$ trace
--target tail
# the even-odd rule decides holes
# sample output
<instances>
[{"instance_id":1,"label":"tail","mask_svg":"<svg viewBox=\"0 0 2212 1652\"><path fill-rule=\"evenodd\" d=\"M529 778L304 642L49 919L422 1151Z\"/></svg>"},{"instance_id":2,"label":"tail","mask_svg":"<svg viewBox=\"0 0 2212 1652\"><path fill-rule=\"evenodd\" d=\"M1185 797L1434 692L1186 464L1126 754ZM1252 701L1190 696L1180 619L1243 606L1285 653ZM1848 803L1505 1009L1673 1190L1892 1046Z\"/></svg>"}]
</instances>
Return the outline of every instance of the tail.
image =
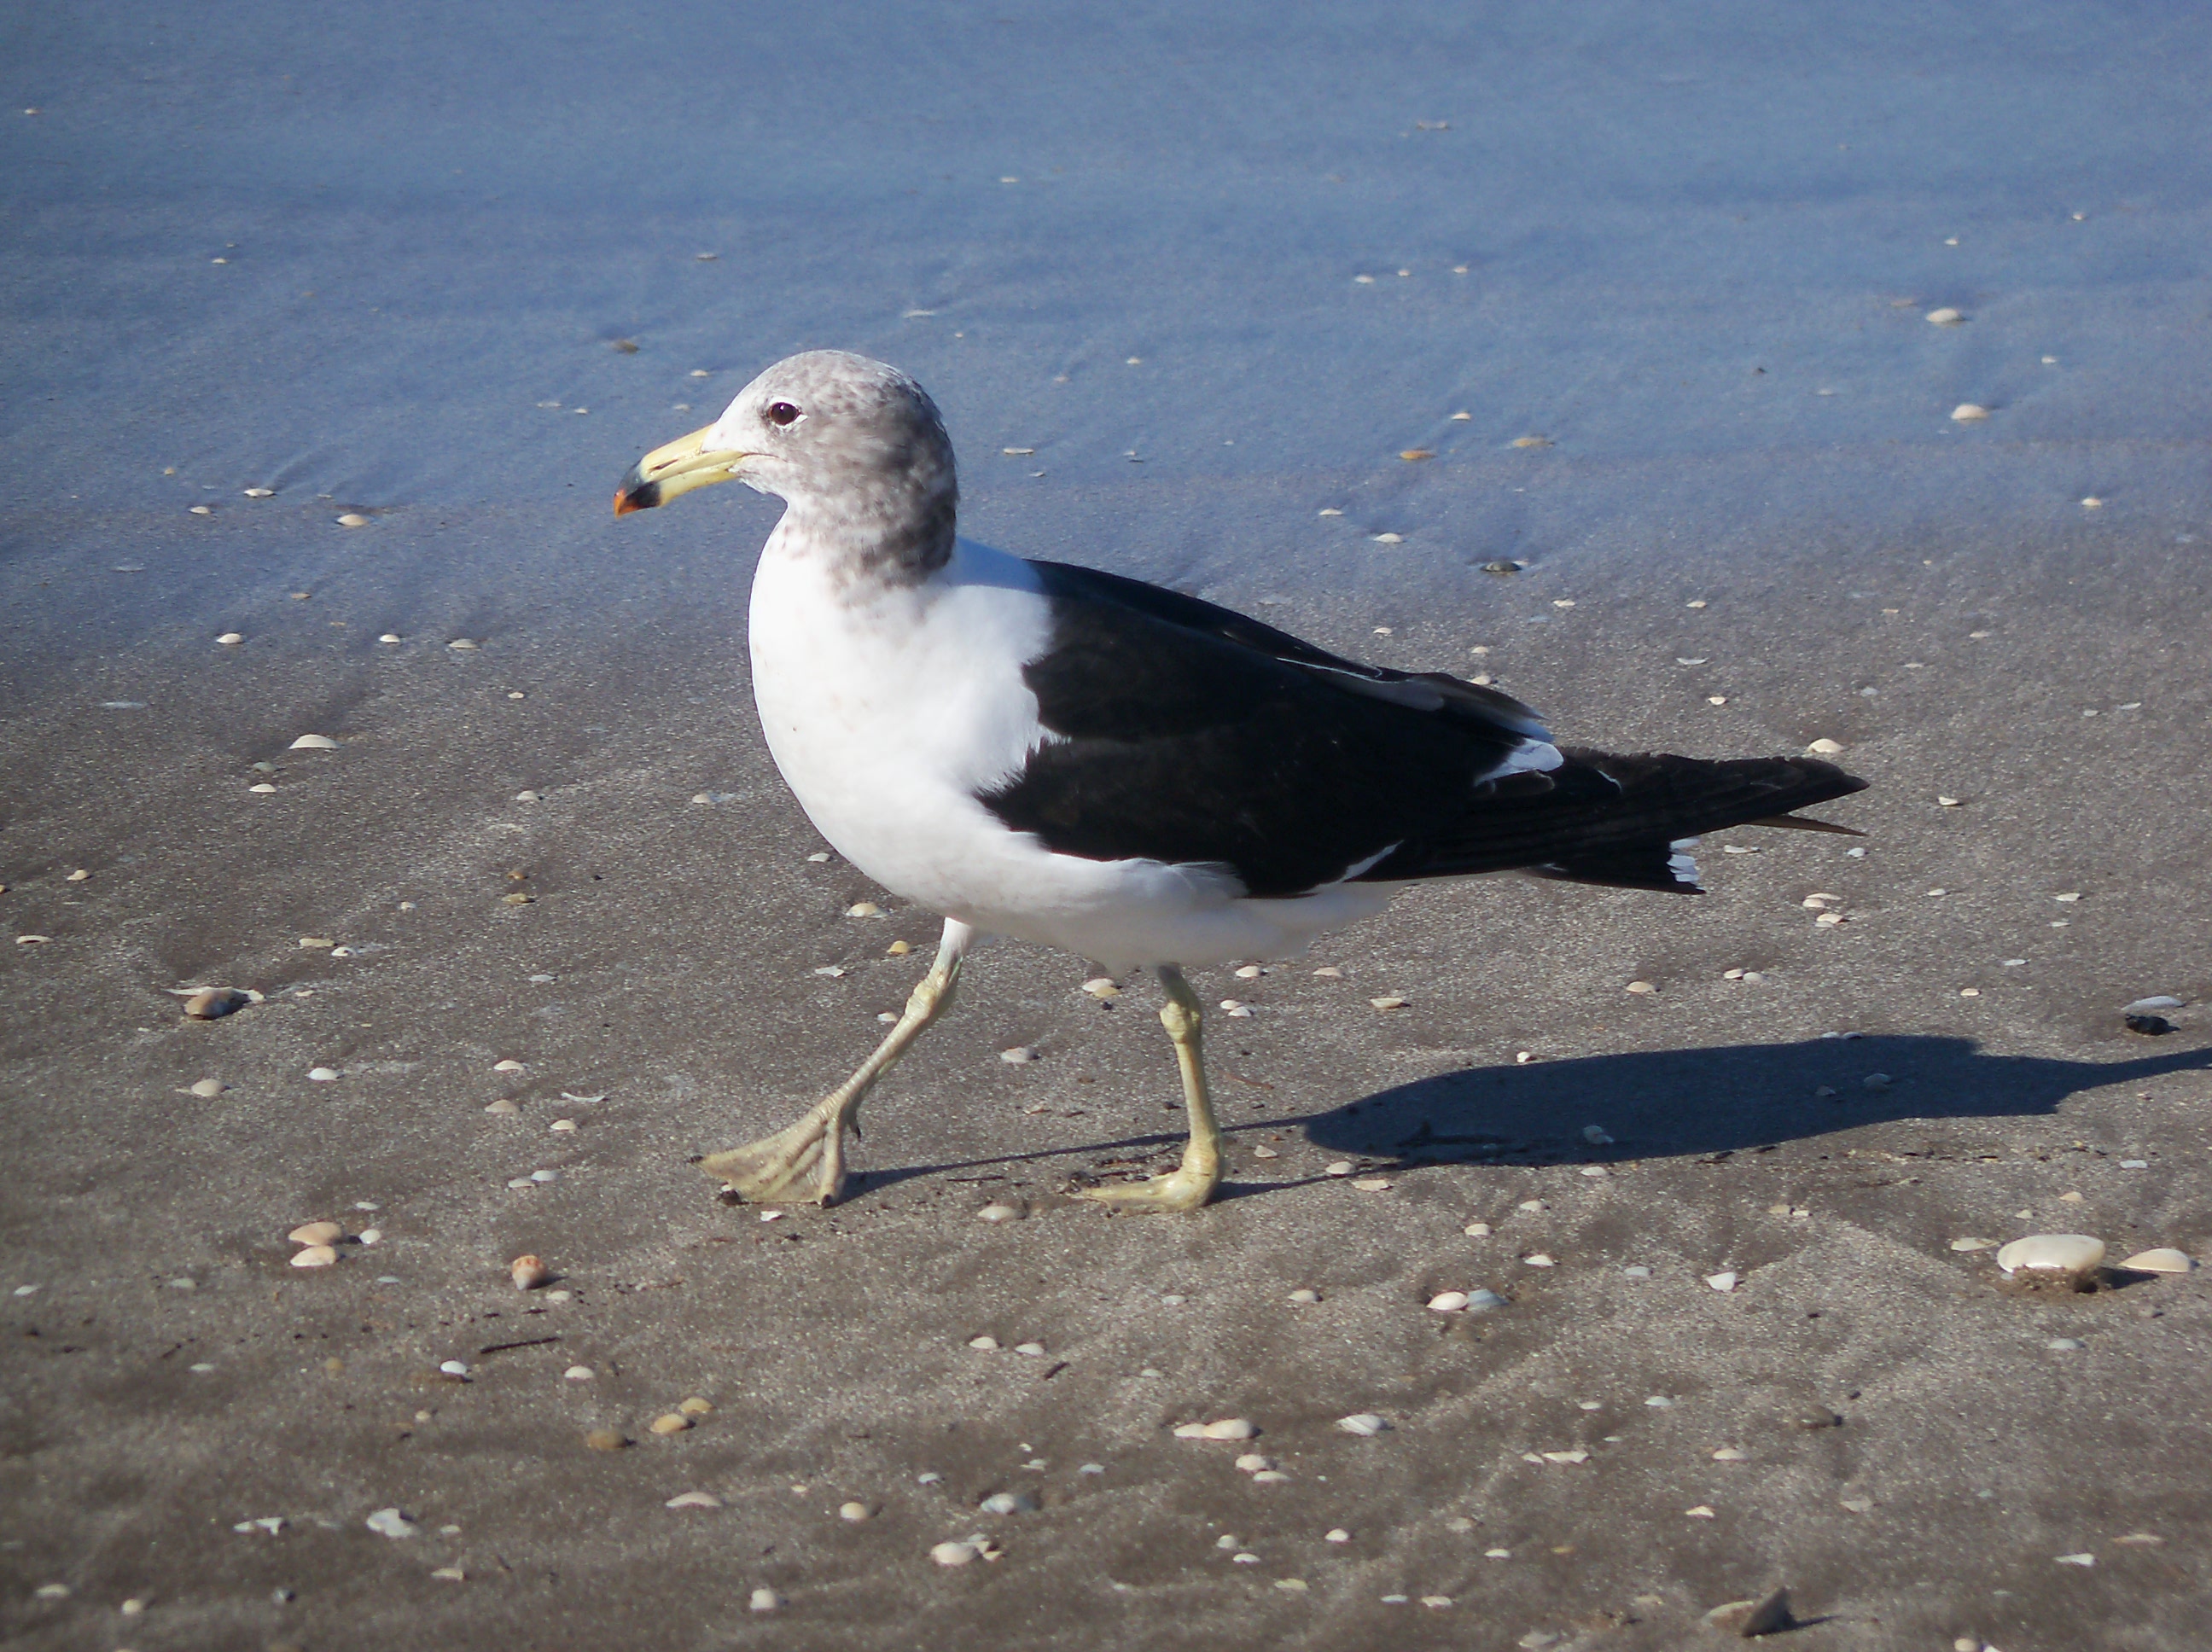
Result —
<instances>
[{"instance_id":1,"label":"tail","mask_svg":"<svg viewBox=\"0 0 2212 1652\"><path fill-rule=\"evenodd\" d=\"M1850 829L1791 817L1791 811L1863 790L1867 782L1817 758L1786 757L1706 761L1666 754L1620 755L1562 747L1563 763L1549 772L1515 774L1476 787L1463 813L1422 839L1404 843L1361 877L1376 882L1517 870L1564 881L1676 892L1702 892L1687 839L1737 825L1767 824L1840 832Z\"/></svg>"}]
</instances>

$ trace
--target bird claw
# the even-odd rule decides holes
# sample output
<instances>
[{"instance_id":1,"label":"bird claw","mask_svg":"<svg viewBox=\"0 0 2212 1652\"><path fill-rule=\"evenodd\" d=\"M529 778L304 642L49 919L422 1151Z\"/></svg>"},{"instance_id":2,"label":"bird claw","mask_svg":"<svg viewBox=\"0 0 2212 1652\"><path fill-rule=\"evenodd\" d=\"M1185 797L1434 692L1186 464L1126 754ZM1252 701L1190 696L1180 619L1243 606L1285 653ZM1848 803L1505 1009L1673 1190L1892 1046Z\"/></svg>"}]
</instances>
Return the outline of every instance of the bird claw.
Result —
<instances>
[{"instance_id":1,"label":"bird claw","mask_svg":"<svg viewBox=\"0 0 2212 1652\"><path fill-rule=\"evenodd\" d=\"M841 1127L830 1125L817 1108L777 1133L744 1146L707 1156L698 1163L702 1172L725 1183L745 1202L757 1204L812 1202L824 1206L836 1202L845 1182Z\"/></svg>"},{"instance_id":2,"label":"bird claw","mask_svg":"<svg viewBox=\"0 0 2212 1652\"><path fill-rule=\"evenodd\" d=\"M1076 1196L1097 1200L1112 1209L1134 1213L1180 1213L1195 1211L1207 1204L1220 1179L1218 1166L1194 1166L1187 1163L1175 1171L1136 1182L1121 1183L1076 1190Z\"/></svg>"}]
</instances>

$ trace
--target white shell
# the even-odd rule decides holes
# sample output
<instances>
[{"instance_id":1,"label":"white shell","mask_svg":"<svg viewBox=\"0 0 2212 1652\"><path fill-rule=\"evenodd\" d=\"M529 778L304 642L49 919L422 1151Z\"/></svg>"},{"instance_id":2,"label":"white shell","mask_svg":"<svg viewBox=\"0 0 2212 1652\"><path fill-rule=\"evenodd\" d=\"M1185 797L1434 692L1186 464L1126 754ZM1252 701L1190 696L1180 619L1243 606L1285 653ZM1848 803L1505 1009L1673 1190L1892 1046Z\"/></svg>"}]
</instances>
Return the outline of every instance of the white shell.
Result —
<instances>
[{"instance_id":1,"label":"white shell","mask_svg":"<svg viewBox=\"0 0 2212 1652\"><path fill-rule=\"evenodd\" d=\"M291 1258L291 1265L296 1267L307 1268L328 1266L335 1263L338 1254L331 1246L325 1244L313 1244L302 1248Z\"/></svg>"},{"instance_id":2,"label":"white shell","mask_svg":"<svg viewBox=\"0 0 2212 1652\"><path fill-rule=\"evenodd\" d=\"M1462 1312L1468 1306L1470 1299L1468 1292L1457 1291L1450 1291L1440 1293L1430 1300L1427 1305L1430 1310L1441 1313Z\"/></svg>"},{"instance_id":3,"label":"white shell","mask_svg":"<svg viewBox=\"0 0 2212 1652\"><path fill-rule=\"evenodd\" d=\"M672 1509L718 1509L723 1506L721 1500L711 1493L696 1491L681 1494L666 1501L663 1506Z\"/></svg>"},{"instance_id":4,"label":"white shell","mask_svg":"<svg viewBox=\"0 0 2212 1652\"><path fill-rule=\"evenodd\" d=\"M1342 1431L1364 1437L1371 1437L1389 1430L1391 1425L1381 1416L1372 1413L1358 1413L1339 1418L1336 1426Z\"/></svg>"},{"instance_id":5,"label":"white shell","mask_svg":"<svg viewBox=\"0 0 2212 1652\"><path fill-rule=\"evenodd\" d=\"M2185 1273L2194 1270L2199 1264L2181 1250L2169 1248L2158 1248L2140 1252L2128 1257L2118 1266L2124 1271L2166 1273Z\"/></svg>"},{"instance_id":6,"label":"white shell","mask_svg":"<svg viewBox=\"0 0 2212 1652\"><path fill-rule=\"evenodd\" d=\"M2106 1254L2104 1242L2093 1236L2070 1234L2042 1234L2025 1236L1999 1248L1996 1259L2000 1268L2008 1274L2024 1268L2039 1271L2081 1271L2098 1266Z\"/></svg>"},{"instance_id":7,"label":"white shell","mask_svg":"<svg viewBox=\"0 0 2212 1652\"><path fill-rule=\"evenodd\" d=\"M1950 416L1954 422L1970 422L1984 421L1990 416L1989 409L1979 404L1969 403L1962 403L1954 408Z\"/></svg>"},{"instance_id":8,"label":"white shell","mask_svg":"<svg viewBox=\"0 0 2212 1652\"><path fill-rule=\"evenodd\" d=\"M965 1566L979 1557L980 1550L972 1543L963 1541L946 1541L934 1546L930 1552L930 1558L940 1566L951 1567Z\"/></svg>"},{"instance_id":9,"label":"white shell","mask_svg":"<svg viewBox=\"0 0 2212 1652\"><path fill-rule=\"evenodd\" d=\"M324 735L310 733L301 736L293 742L289 749L295 750L337 750L337 743L331 738Z\"/></svg>"},{"instance_id":10,"label":"white shell","mask_svg":"<svg viewBox=\"0 0 2212 1652\"><path fill-rule=\"evenodd\" d=\"M325 1245L331 1243L343 1236L343 1230L340 1224L331 1221L323 1220L304 1224L292 1230L287 1236L289 1242L302 1245Z\"/></svg>"}]
</instances>

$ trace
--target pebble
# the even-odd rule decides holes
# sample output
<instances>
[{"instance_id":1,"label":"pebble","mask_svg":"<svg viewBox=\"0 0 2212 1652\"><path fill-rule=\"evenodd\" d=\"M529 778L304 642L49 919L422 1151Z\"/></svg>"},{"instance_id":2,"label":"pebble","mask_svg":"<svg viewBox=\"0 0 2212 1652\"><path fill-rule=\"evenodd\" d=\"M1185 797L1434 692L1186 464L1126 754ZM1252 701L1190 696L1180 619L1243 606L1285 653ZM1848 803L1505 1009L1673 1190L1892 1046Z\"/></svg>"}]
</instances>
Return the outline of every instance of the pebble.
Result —
<instances>
[{"instance_id":1,"label":"pebble","mask_svg":"<svg viewBox=\"0 0 2212 1652\"><path fill-rule=\"evenodd\" d=\"M289 750L323 750L337 749L337 742L325 735L310 733L300 736L292 742Z\"/></svg>"},{"instance_id":2,"label":"pebble","mask_svg":"<svg viewBox=\"0 0 2212 1652\"><path fill-rule=\"evenodd\" d=\"M1390 1430L1392 1425L1382 1416L1373 1413L1357 1413L1339 1418L1335 1425L1340 1430L1362 1437L1372 1437Z\"/></svg>"},{"instance_id":3,"label":"pebble","mask_svg":"<svg viewBox=\"0 0 2212 1652\"><path fill-rule=\"evenodd\" d=\"M1255 1146L1252 1150L1253 1155L1255 1158L1265 1159L1273 1159L1279 1157L1279 1151L1263 1145Z\"/></svg>"},{"instance_id":4,"label":"pebble","mask_svg":"<svg viewBox=\"0 0 2212 1652\"><path fill-rule=\"evenodd\" d=\"M228 987L209 987L193 993L184 1003L181 1012L188 1017L197 1019L216 1019L234 1012L252 1002L246 993Z\"/></svg>"},{"instance_id":5,"label":"pebble","mask_svg":"<svg viewBox=\"0 0 2212 1652\"><path fill-rule=\"evenodd\" d=\"M848 1501L840 1505L838 1513L841 1518L850 1522L860 1522L871 1519L874 1512L869 1504L858 1501Z\"/></svg>"},{"instance_id":6,"label":"pebble","mask_svg":"<svg viewBox=\"0 0 2212 1652\"><path fill-rule=\"evenodd\" d=\"M416 1523L395 1506L375 1511L368 1516L365 1523L369 1530L394 1540L411 1538L418 1531Z\"/></svg>"},{"instance_id":7,"label":"pebble","mask_svg":"<svg viewBox=\"0 0 2212 1652\"><path fill-rule=\"evenodd\" d=\"M1394 1184L1388 1178L1378 1176L1370 1176L1355 1179L1352 1184L1358 1190L1367 1192L1389 1191Z\"/></svg>"},{"instance_id":8,"label":"pebble","mask_svg":"<svg viewBox=\"0 0 2212 1652\"><path fill-rule=\"evenodd\" d=\"M2134 1254L2118 1265L2123 1270L2140 1272L2185 1273L2194 1270L2198 1264L2183 1251L2169 1248L2158 1248Z\"/></svg>"},{"instance_id":9,"label":"pebble","mask_svg":"<svg viewBox=\"0 0 2212 1652\"><path fill-rule=\"evenodd\" d=\"M226 1088L221 1080L211 1078L204 1078L194 1083L190 1088L191 1093L197 1096L210 1098L220 1096Z\"/></svg>"},{"instance_id":10,"label":"pebble","mask_svg":"<svg viewBox=\"0 0 2212 1652\"><path fill-rule=\"evenodd\" d=\"M340 514L336 519L337 525L348 528L356 528L368 525L370 519L366 516L355 512Z\"/></svg>"},{"instance_id":11,"label":"pebble","mask_svg":"<svg viewBox=\"0 0 2212 1652\"><path fill-rule=\"evenodd\" d=\"M2079 1339L2067 1337L2058 1337L2047 1339L2045 1345L2049 1350L2059 1351L2078 1351L2085 1347L2086 1344Z\"/></svg>"},{"instance_id":12,"label":"pebble","mask_svg":"<svg viewBox=\"0 0 2212 1652\"><path fill-rule=\"evenodd\" d=\"M344 1236L342 1224L332 1221L322 1220L302 1224L287 1235L289 1242L301 1245L325 1245L332 1243Z\"/></svg>"},{"instance_id":13,"label":"pebble","mask_svg":"<svg viewBox=\"0 0 2212 1652\"><path fill-rule=\"evenodd\" d=\"M591 1449L605 1452L619 1451L629 1442L620 1431L610 1429L599 1429L586 1432L584 1443Z\"/></svg>"},{"instance_id":14,"label":"pebble","mask_svg":"<svg viewBox=\"0 0 2212 1652\"><path fill-rule=\"evenodd\" d=\"M592 1368L580 1364L568 1367L562 1374L563 1380L570 1382L581 1382L592 1380L597 1376Z\"/></svg>"},{"instance_id":15,"label":"pebble","mask_svg":"<svg viewBox=\"0 0 2212 1652\"><path fill-rule=\"evenodd\" d=\"M336 1080L341 1076L339 1071L325 1066L319 1066L311 1069L307 1076L313 1082L331 1082Z\"/></svg>"},{"instance_id":16,"label":"pebble","mask_svg":"<svg viewBox=\"0 0 2212 1652\"><path fill-rule=\"evenodd\" d=\"M538 1288L548 1283L553 1276L550 1269L534 1254L526 1254L514 1259L509 1266L509 1272L516 1288L526 1291Z\"/></svg>"},{"instance_id":17,"label":"pebble","mask_svg":"<svg viewBox=\"0 0 2212 1652\"><path fill-rule=\"evenodd\" d=\"M712 1493L696 1491L684 1493L665 1501L664 1507L672 1509L720 1509L723 1505L722 1501Z\"/></svg>"},{"instance_id":18,"label":"pebble","mask_svg":"<svg viewBox=\"0 0 2212 1652\"><path fill-rule=\"evenodd\" d=\"M339 1259L334 1248L327 1244L315 1244L305 1247L295 1254L290 1260L291 1266L301 1268L313 1268L331 1266Z\"/></svg>"},{"instance_id":19,"label":"pebble","mask_svg":"<svg viewBox=\"0 0 2212 1652\"><path fill-rule=\"evenodd\" d=\"M1723 1293L1732 1291L1739 1283L1739 1274L1733 1270L1721 1272L1706 1277L1705 1282L1715 1291Z\"/></svg>"},{"instance_id":20,"label":"pebble","mask_svg":"<svg viewBox=\"0 0 2212 1652\"><path fill-rule=\"evenodd\" d=\"M2008 1274L2020 1270L2076 1272L2096 1266L2103 1260L2106 1248L2102 1241L2089 1236L2068 1234L2044 1234L2024 1236L1999 1248L1995 1258L2001 1270Z\"/></svg>"},{"instance_id":21,"label":"pebble","mask_svg":"<svg viewBox=\"0 0 2212 1652\"><path fill-rule=\"evenodd\" d=\"M1002 1203L994 1203L986 1206L976 1212L976 1219L991 1224L1000 1224L1020 1219L1024 1212L1017 1206Z\"/></svg>"},{"instance_id":22,"label":"pebble","mask_svg":"<svg viewBox=\"0 0 2212 1652\"><path fill-rule=\"evenodd\" d=\"M751 1590L748 1608L754 1613L771 1613L778 1609L782 1602L775 1590L763 1587Z\"/></svg>"},{"instance_id":23,"label":"pebble","mask_svg":"<svg viewBox=\"0 0 2212 1652\"><path fill-rule=\"evenodd\" d=\"M1973 422L1985 421L1990 416L1990 410L1983 405L1971 403L1962 403L1954 408L1950 416L1953 421L1960 422Z\"/></svg>"}]
</instances>

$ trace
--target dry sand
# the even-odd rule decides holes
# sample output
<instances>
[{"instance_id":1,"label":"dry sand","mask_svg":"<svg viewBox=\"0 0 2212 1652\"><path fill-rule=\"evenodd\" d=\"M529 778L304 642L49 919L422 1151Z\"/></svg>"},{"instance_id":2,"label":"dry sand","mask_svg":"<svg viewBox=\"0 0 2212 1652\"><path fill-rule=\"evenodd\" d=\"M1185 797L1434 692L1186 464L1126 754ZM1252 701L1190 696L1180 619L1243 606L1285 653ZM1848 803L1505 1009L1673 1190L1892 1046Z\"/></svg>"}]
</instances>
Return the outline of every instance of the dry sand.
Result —
<instances>
[{"instance_id":1,"label":"dry sand","mask_svg":"<svg viewBox=\"0 0 2212 1652\"><path fill-rule=\"evenodd\" d=\"M2212 1248L2206 720L2203 155L2161 147L2202 76L2203 41L2068 9L1870 11L1856 32L1718 15L1680 35L1598 8L1394 29L1364 14L1233 23L1146 13L1106 50L1066 19L903 21L858 45L793 10L751 17L744 52L675 7L587 42L495 5L434 52L374 6L311 40L282 12L27 21L5 70L16 222L0 695L0 1640L48 1652L220 1647L1656 1649L1721 1643L1708 1611L1787 1586L1804 1649L2190 1649L2212 1591L2212 1310L2201 1273L2078 1293L2014 1289L1954 1239L2081 1230L2113 1248ZM1875 789L1826 810L1863 839L1740 831L1705 844L1702 901L1498 880L1424 891L1309 960L1203 977L1213 1064L1235 1142L1224 1196L1191 1218L1110 1218L1063 1192L1176 1150L1181 1108L1149 982L1101 1004L1083 961L1000 945L973 958L960 1004L874 1097L850 1201L830 1212L732 1209L684 1160L773 1128L852 1066L925 965L936 925L821 851L760 746L739 642L749 562L773 507L720 493L618 525L605 501L622 468L799 342L896 358L939 391L963 453L970 531L1006 548L1164 579L1384 664L1492 673L1577 742L1729 756L1836 741ZM300 1271L285 1234L319 1218L381 1236ZM174 989L219 982L264 995L225 1020L186 1022ZM1432 1294L1486 1286L1507 1304L1474 1317L1428 1312ZM2121 1006L2165 993L2174 1033L2128 1033ZM1239 1416L1250 1444L1175 1438L1176 1424ZM945 1569L929 1552L975 1534L998 1556ZM529 1252L556 1277L525 1295L506 1269ZM669 159L720 155L684 194Z\"/></svg>"}]
</instances>

